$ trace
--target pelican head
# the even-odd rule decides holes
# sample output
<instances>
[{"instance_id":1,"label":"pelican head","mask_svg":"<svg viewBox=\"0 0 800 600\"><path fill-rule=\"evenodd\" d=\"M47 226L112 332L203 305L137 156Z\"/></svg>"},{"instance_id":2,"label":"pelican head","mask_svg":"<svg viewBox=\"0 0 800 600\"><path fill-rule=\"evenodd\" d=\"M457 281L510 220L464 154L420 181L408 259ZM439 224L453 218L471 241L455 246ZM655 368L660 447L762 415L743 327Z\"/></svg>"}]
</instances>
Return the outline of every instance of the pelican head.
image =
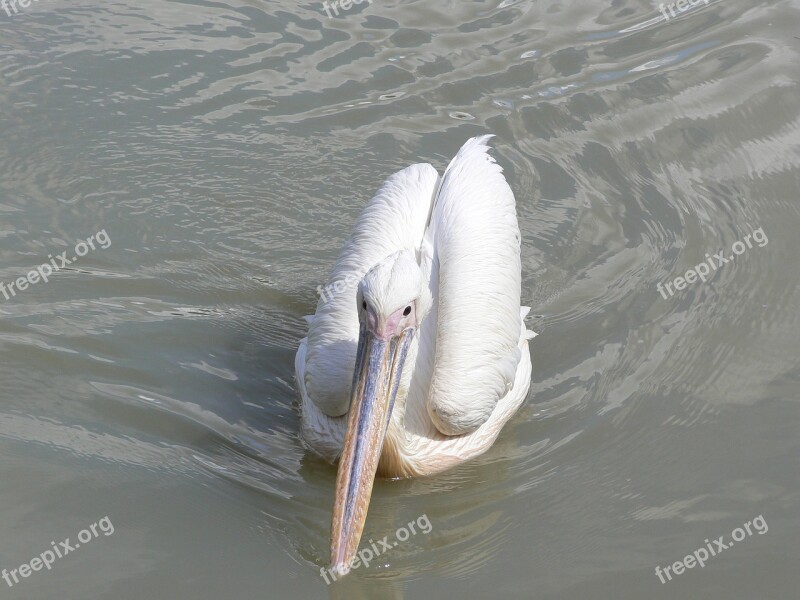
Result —
<instances>
[{"instance_id":1,"label":"pelican head","mask_svg":"<svg viewBox=\"0 0 800 600\"><path fill-rule=\"evenodd\" d=\"M342 575L349 572L351 559L356 553L365 522L373 485L387 429L397 397L406 398L410 368L403 372L416 331L431 307L432 297L412 252L404 250L390 255L370 269L360 282L357 297L360 329L346 433L338 468L331 534L331 557L332 569Z\"/></svg>"}]
</instances>

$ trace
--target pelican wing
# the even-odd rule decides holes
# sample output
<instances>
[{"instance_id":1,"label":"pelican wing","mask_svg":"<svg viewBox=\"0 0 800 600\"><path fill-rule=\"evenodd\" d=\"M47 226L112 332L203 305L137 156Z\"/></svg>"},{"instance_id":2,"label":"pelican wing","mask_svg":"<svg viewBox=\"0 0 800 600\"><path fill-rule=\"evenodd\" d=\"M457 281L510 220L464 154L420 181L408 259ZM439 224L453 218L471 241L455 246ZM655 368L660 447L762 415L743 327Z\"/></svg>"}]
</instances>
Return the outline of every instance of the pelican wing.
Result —
<instances>
[{"instance_id":1,"label":"pelican wing","mask_svg":"<svg viewBox=\"0 0 800 600\"><path fill-rule=\"evenodd\" d=\"M429 317L436 315L435 356L427 403L428 414L438 430L445 435L457 435L474 431L489 418L497 403L512 386L521 355L519 344L521 326L520 307L520 234L516 216L514 196L502 173L501 168L488 153L487 140L492 136L482 136L467 141L447 168L435 200L424 246L429 256L423 256L423 262L430 260L435 311ZM429 329L425 339L432 339ZM421 353L428 354L431 349L427 348Z\"/></svg>"},{"instance_id":2,"label":"pelican wing","mask_svg":"<svg viewBox=\"0 0 800 600\"><path fill-rule=\"evenodd\" d=\"M349 396L352 384L359 329L357 302L357 286L364 274L378 262L400 249L418 250L423 239L438 181L438 174L430 164L414 164L390 176L361 213L335 265L318 302L315 315L310 319L303 377L306 393L325 415L332 417L344 415L349 409Z\"/></svg>"}]
</instances>

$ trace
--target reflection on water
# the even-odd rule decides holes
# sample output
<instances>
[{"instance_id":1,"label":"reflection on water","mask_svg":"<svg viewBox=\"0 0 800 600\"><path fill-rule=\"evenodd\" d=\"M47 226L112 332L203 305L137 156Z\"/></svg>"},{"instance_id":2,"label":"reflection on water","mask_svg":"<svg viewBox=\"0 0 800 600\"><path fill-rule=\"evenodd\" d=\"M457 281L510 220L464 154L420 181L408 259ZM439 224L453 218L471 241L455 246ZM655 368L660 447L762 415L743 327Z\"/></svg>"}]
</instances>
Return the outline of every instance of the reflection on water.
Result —
<instances>
[{"instance_id":1,"label":"reflection on water","mask_svg":"<svg viewBox=\"0 0 800 600\"><path fill-rule=\"evenodd\" d=\"M322 3L151 1L88 5L42 0L11 16L0 13L0 282L13 282L93 232L106 230L113 245L0 303L0 478L0 569L16 567L48 546L108 514L117 529L114 536L3 592L11 597L142 598L296 597L633 598L682 597L789 598L797 588L798 427L797 196L800 158L797 10L791 3L723 0L665 14L653 3L361 2L329 18ZM429 161L440 170L466 138L488 132L516 196L523 239L523 304L531 304L533 381L529 400L487 455L433 479L377 482L363 539L380 539L425 513L432 533L413 537L334 586L323 582L335 471L305 448L299 437L292 358L322 283L359 210L387 175L413 162ZM771 530L662 585L653 569L680 560L709 537L728 531L761 514ZM665 298L656 286L671 281L760 227L770 241Z\"/></svg>"}]
</instances>

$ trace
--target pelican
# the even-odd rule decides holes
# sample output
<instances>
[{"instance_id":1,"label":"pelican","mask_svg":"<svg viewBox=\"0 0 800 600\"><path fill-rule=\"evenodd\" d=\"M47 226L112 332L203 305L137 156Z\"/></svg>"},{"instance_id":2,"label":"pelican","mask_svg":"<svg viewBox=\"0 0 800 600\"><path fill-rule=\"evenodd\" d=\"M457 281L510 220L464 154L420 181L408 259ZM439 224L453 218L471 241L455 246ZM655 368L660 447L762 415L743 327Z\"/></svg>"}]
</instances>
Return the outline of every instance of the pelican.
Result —
<instances>
[{"instance_id":1,"label":"pelican","mask_svg":"<svg viewBox=\"0 0 800 600\"><path fill-rule=\"evenodd\" d=\"M358 548L376 475L390 478L432 475L484 453L526 398L530 385L531 361L527 342L536 334L526 329L524 319L530 308L520 305L521 285L520 238L514 195L487 147L488 135L467 140L440 178L431 164L414 164L390 176L362 212L335 265L313 316L308 318L308 335L301 340L295 359L303 438L314 452L338 466L331 531L331 572L346 576Z\"/></svg>"}]
</instances>

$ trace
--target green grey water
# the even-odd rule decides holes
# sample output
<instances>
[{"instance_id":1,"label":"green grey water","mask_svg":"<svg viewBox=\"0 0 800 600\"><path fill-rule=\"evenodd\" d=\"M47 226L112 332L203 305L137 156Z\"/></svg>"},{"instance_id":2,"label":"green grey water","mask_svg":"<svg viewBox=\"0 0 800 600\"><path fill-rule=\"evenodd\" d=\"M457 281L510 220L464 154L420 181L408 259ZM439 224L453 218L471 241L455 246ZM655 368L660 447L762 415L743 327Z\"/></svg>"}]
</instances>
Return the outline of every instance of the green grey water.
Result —
<instances>
[{"instance_id":1,"label":"green grey water","mask_svg":"<svg viewBox=\"0 0 800 600\"><path fill-rule=\"evenodd\" d=\"M15 292L0 302L0 569L15 569L107 516L114 527L11 587L0 579L0 598L134 599L303 598L526 598L546 600L672 598L785 599L798 597L800 478L799 241L800 217L800 6L791 1L719 0L660 11L656 0L590 2L373 0L328 16L321 2L119 0L107 3L37 0L22 8L0 10L0 281ZM516 195L522 236L523 302L531 311L533 378L528 401L486 455L438 477L377 483L363 540L378 540L425 514L432 530L412 536L334 586L324 582L335 471L307 451L300 439L292 358L321 285L362 206L389 174L413 162L432 162L440 171L467 137L494 132L494 152ZM762 515L768 527L663 583L655 573ZM686 283L686 272L749 235L750 246L700 280ZM26 279L51 256L60 270Z\"/></svg>"}]
</instances>

